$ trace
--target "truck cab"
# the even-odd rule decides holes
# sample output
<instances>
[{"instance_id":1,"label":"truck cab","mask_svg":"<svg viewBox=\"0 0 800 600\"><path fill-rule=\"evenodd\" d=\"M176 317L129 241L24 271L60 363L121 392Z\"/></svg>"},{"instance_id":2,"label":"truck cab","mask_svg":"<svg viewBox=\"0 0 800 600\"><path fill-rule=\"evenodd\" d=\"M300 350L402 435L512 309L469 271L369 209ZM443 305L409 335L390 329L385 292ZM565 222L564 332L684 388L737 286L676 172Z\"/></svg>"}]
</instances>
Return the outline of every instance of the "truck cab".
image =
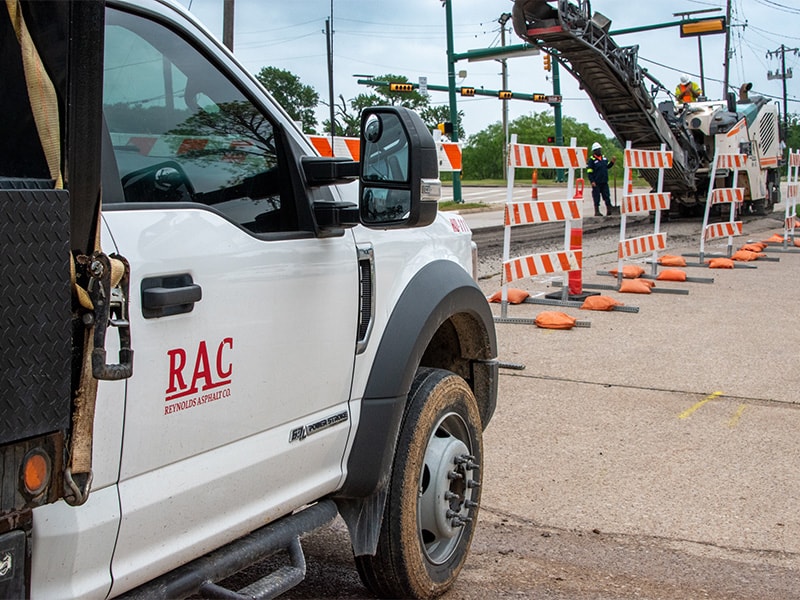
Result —
<instances>
[{"instance_id":1,"label":"truck cab","mask_svg":"<svg viewBox=\"0 0 800 600\"><path fill-rule=\"evenodd\" d=\"M70 458L76 433L74 407L63 401L69 416L50 428L62 447L45 454L53 469L45 490L3 503L0 544L23 533L23 550L8 554L18 567L0 585L1 591L38 598L172 597L196 593L219 594L218 581L253 561L253 551L243 559L242 540L259 539L257 557L286 549L295 581L305 569L297 537L341 514L348 524L361 575L372 592L431 597L449 588L466 557L478 510L481 433L494 411L497 389L496 339L489 306L471 276L473 249L470 234L436 211L439 186L435 147L421 120L411 111L384 107L366 110L362 118L361 163L320 157L266 90L186 11L168 0L109 0L103 5L102 106L97 142L102 211L97 223L98 249L129 264L122 287L109 289L110 315L104 353L131 357L131 376L98 381L91 423L91 470L86 494L79 501L68 493ZM388 560L397 519L412 519L418 550ZM0 164L0 189L13 178L24 189L36 178ZM74 332L93 320L74 298L68 302ZM48 37L36 28L37 9L22 4L46 61ZM393 566L416 571L381 584L369 575ZM63 115L69 115L70 89L54 78ZM11 431L0 442L8 457L20 443ZM422 453L410 462L405 448L420 435ZM4 468L3 486L17 485L18 467ZM428 496L405 480L421 481L435 474ZM76 395L73 339L73 367L60 372ZM263 583L274 595L284 590L275 575ZM65 137L61 142L65 155L80 153ZM75 169L67 169L64 188L71 193ZM130 351L124 336L113 336L115 327L129 331ZM35 400L22 396L15 412Z\"/></svg>"}]
</instances>

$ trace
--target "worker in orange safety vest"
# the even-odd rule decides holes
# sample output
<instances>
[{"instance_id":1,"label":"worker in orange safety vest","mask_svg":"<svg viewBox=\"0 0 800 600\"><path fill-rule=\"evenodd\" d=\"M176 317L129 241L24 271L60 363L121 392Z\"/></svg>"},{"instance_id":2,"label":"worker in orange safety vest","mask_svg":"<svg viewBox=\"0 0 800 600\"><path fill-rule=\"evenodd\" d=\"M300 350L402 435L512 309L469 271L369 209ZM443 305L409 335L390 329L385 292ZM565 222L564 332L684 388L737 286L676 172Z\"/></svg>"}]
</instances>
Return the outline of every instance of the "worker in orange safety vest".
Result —
<instances>
[{"instance_id":1,"label":"worker in orange safety vest","mask_svg":"<svg viewBox=\"0 0 800 600\"><path fill-rule=\"evenodd\" d=\"M675 93L676 99L680 102L685 103L697 101L703 94L701 89L695 82L691 81L688 75L684 74L680 78L680 82L676 88Z\"/></svg>"}]
</instances>

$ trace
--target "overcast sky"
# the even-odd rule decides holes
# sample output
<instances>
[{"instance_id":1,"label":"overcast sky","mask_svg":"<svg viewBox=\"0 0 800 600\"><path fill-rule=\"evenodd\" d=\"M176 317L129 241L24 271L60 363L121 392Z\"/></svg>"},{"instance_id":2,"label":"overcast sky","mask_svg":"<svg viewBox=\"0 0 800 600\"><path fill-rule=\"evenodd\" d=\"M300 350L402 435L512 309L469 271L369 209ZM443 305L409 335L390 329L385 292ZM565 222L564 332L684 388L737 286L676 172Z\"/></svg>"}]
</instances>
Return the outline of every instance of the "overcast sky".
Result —
<instances>
[{"instance_id":1,"label":"overcast sky","mask_svg":"<svg viewBox=\"0 0 800 600\"><path fill-rule=\"evenodd\" d=\"M313 86L323 101L328 101L327 54L324 27L333 7L335 94L349 99L370 89L357 84L354 74L379 75L390 73L402 74L415 82L424 75L430 84L447 85L446 20L442 0L235 0L234 53L248 70L255 73L267 64L296 73L304 84ZM742 82L751 81L755 92L773 96L782 103L783 83L780 79L768 80L768 72L781 72L781 61L766 53L786 47L786 68L794 70L794 77L786 80L790 113L800 113L800 57L793 51L800 46L800 3L796 0L732 0L730 84L737 88ZM677 27L616 36L615 41L621 46L639 45L640 64L671 90L684 71L700 82L700 63L697 38L680 38ZM592 0L591 8L612 20L611 31L675 21L674 13L719 8L718 12L699 16L725 16L726 0L674 0L666 2L619 0ZM456 53L500 45L499 16L511 10L512 0L453 0L454 40ZM509 90L526 93L552 93L552 84L542 66L542 56L528 56L508 60ZM724 34L702 37L703 64L707 96L712 100L723 97ZM573 77L561 69L563 113L610 134ZM501 119L501 101L490 97L459 98L458 107L464 111L467 136ZM468 72L457 84L495 90L501 88L500 65L496 61L472 62L460 61L455 69ZM179 0L216 35L221 38L223 0ZM510 118L550 109L547 105L517 100L509 102ZM432 104L447 104L447 93L432 92ZM509 45L523 42L510 30L505 37ZM320 124L327 115L327 108L321 105L317 115Z\"/></svg>"}]
</instances>

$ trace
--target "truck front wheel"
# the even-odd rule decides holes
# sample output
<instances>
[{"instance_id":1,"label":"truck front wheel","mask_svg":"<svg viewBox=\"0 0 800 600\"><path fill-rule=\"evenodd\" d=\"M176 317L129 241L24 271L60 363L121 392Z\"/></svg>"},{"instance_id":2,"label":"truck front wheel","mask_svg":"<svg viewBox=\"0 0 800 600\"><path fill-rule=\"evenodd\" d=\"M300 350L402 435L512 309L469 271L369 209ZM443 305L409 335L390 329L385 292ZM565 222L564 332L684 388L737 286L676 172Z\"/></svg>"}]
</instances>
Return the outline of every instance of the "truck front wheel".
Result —
<instances>
[{"instance_id":1,"label":"truck front wheel","mask_svg":"<svg viewBox=\"0 0 800 600\"><path fill-rule=\"evenodd\" d=\"M482 428L476 401L471 389L461 377L445 370L421 368L417 373L411 388L394 459L391 481L376 555L356 557L357 568L363 582L376 596L397 598L433 598L443 593L451 586L466 559L476 523L480 498L480 462L482 458Z\"/></svg>"}]
</instances>

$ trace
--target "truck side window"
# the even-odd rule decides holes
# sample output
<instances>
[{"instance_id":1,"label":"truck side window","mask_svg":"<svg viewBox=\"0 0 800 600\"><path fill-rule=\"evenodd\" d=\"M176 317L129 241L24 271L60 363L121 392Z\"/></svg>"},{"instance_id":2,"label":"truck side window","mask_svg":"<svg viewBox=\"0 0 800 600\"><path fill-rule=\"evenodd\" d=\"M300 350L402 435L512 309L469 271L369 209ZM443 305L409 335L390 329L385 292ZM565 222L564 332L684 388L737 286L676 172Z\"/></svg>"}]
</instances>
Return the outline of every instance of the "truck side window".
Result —
<instances>
[{"instance_id":1,"label":"truck side window","mask_svg":"<svg viewBox=\"0 0 800 600\"><path fill-rule=\"evenodd\" d=\"M273 122L255 106L204 56L174 32L150 20L108 8L106 22L104 85L104 112L117 163L126 202L195 202L211 206L234 222L256 233L297 230L297 212L286 182L291 178L281 175L281 154Z\"/></svg>"}]
</instances>

